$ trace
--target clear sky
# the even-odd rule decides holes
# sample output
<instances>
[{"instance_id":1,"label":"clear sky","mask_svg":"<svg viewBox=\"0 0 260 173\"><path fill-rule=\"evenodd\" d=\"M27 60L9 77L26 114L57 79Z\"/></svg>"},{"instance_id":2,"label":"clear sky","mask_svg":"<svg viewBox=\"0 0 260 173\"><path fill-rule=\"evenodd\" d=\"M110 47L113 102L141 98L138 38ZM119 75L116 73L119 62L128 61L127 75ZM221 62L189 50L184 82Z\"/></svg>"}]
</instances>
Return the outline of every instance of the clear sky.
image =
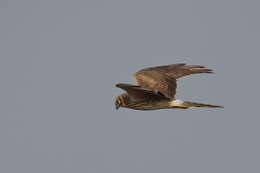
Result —
<instances>
[{"instance_id":1,"label":"clear sky","mask_svg":"<svg viewBox=\"0 0 260 173\"><path fill-rule=\"evenodd\" d=\"M0 108L0 173L69 173L73 172L96 173L190 173L246 173L260 173L259 103L260 23L260 1L246 0L132 0L72 0L0 0L0 7ZM204 109L139 111L124 109L114 110L114 98L123 91L115 87L115 83L132 82L132 74L141 68L163 64L186 63L192 65L202 65L214 69L215 74L196 75L182 79L178 84L178 99L194 101L225 106L225 109Z\"/></svg>"}]
</instances>

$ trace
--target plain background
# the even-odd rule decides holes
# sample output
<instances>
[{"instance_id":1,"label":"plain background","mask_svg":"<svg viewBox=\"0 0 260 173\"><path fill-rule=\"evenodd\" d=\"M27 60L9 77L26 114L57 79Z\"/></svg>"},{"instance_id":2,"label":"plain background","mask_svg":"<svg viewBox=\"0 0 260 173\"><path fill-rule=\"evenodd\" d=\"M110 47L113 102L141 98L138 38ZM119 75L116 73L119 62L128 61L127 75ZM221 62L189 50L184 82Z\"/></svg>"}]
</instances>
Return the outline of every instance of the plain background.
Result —
<instances>
[{"instance_id":1,"label":"plain background","mask_svg":"<svg viewBox=\"0 0 260 173\"><path fill-rule=\"evenodd\" d=\"M182 173L231 173L260 172L259 105L260 11L260 1L254 0L140 0L89 0L85 1L79 0L0 0L0 7L0 163L0 173L69 173L73 172L96 173L156 173L160 172L167 173L177 172ZM116 111L114 107L114 98L123 91L114 87L117 82L132 82L131 73L145 67L183 62L193 65L204 65L215 70L215 74L196 75L180 80L177 98L187 100L223 105L226 109L200 109L178 110L137 111L123 108Z\"/></svg>"}]
</instances>

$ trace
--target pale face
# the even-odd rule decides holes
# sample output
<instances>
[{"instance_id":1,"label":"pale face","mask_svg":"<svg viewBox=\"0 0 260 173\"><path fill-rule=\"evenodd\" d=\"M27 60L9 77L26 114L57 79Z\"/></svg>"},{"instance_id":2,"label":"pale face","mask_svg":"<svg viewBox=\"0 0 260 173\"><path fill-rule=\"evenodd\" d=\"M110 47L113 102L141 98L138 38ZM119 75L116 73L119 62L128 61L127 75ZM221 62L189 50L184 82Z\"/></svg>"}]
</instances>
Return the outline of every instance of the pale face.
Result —
<instances>
[{"instance_id":1,"label":"pale face","mask_svg":"<svg viewBox=\"0 0 260 173\"><path fill-rule=\"evenodd\" d=\"M118 97L115 102L115 108L118 109L119 109L120 106L121 108L122 103L120 99Z\"/></svg>"}]
</instances>

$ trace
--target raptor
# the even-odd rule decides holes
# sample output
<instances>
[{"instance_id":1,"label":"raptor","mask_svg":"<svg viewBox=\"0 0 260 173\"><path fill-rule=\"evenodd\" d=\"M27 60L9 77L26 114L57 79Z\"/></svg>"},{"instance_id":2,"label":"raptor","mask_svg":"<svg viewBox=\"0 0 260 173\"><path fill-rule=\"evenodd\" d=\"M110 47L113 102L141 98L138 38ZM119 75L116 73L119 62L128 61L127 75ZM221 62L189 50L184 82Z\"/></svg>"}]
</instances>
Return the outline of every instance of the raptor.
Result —
<instances>
[{"instance_id":1,"label":"raptor","mask_svg":"<svg viewBox=\"0 0 260 173\"><path fill-rule=\"evenodd\" d=\"M126 91L125 93L121 94L116 98L115 104L116 110L120 107L128 108L138 110L148 110L165 109L174 108L185 109L193 107L214 108L223 108L223 106L199 103L188 101L177 100L175 97L176 94L177 82L178 79L186 76L194 74L207 73L213 73L212 69L205 68L204 66L194 65L187 65L183 63L181 64L176 64L146 68L134 73L133 77L136 85L122 83L116 84L116 87L120 88Z\"/></svg>"}]
</instances>

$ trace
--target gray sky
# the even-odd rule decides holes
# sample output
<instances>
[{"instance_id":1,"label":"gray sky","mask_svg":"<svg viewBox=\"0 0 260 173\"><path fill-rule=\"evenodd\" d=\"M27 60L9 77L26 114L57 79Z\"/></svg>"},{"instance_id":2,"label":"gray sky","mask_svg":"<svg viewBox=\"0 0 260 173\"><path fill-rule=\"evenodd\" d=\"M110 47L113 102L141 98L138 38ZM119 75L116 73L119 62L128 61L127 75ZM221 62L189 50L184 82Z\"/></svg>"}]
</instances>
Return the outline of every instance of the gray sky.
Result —
<instances>
[{"instance_id":1,"label":"gray sky","mask_svg":"<svg viewBox=\"0 0 260 173\"><path fill-rule=\"evenodd\" d=\"M79 1L57 0L0 0L0 78L1 82L0 97L1 106L0 113L0 172L7 173L69 173L73 172L96 173L156 173L160 172L167 173L177 172L182 173L231 173L260 172L259 105L260 21L259 1L247 0L177 0L173 1L163 0L133 0L129 1L113 0L100 1L96 0ZM216 73L212 75L198 75L183 79L179 82L178 95L179 99L224 105L225 109L158 110L145 112L126 109L114 110L114 97L121 93L114 85L120 82L131 82L132 73L142 68L157 65L162 65L182 62L207 66L214 69Z\"/></svg>"}]
</instances>

